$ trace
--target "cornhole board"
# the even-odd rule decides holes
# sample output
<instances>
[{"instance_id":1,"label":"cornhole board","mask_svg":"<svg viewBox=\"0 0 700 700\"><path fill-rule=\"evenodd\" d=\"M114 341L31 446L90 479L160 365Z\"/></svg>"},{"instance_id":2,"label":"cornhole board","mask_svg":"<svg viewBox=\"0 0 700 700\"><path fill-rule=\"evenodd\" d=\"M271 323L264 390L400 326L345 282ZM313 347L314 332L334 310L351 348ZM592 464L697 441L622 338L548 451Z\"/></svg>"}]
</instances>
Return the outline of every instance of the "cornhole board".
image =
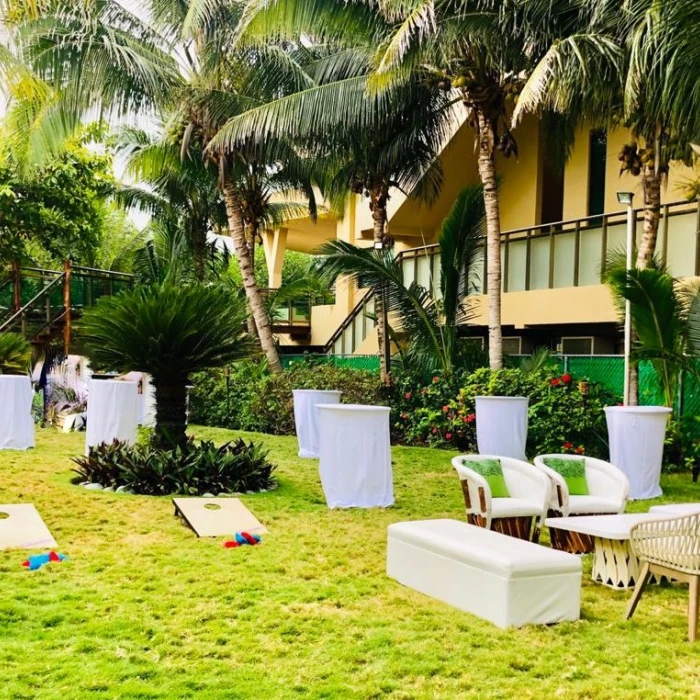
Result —
<instances>
[{"instance_id":1,"label":"cornhole board","mask_svg":"<svg viewBox=\"0 0 700 700\"><path fill-rule=\"evenodd\" d=\"M232 536L235 532L247 532L259 534L266 534L267 530L243 504L238 498L192 498L179 498L173 499L176 516L180 516L195 533L200 537Z\"/></svg>"},{"instance_id":2,"label":"cornhole board","mask_svg":"<svg viewBox=\"0 0 700 700\"><path fill-rule=\"evenodd\" d=\"M11 549L52 548L58 546L35 507L30 504L0 504L0 550Z\"/></svg>"}]
</instances>

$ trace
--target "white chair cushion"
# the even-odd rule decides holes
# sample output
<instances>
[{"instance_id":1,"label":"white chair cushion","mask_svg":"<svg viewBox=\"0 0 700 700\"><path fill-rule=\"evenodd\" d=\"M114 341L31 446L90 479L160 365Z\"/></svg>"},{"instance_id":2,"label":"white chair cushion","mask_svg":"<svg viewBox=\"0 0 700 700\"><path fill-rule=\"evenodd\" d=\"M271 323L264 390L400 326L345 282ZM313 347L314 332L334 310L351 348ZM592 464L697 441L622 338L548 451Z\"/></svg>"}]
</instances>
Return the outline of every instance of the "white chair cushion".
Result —
<instances>
[{"instance_id":1,"label":"white chair cushion","mask_svg":"<svg viewBox=\"0 0 700 700\"><path fill-rule=\"evenodd\" d=\"M525 516L540 516L542 513L542 505L534 503L526 499L508 498L493 498L491 504L491 517L496 519L501 518Z\"/></svg>"},{"instance_id":2,"label":"white chair cushion","mask_svg":"<svg viewBox=\"0 0 700 700\"><path fill-rule=\"evenodd\" d=\"M438 554L448 559L465 563L508 579L546 574L581 571L581 561L575 556L455 520L441 519L436 520L395 523L388 527L389 540L408 543L417 548Z\"/></svg>"},{"instance_id":3,"label":"white chair cushion","mask_svg":"<svg viewBox=\"0 0 700 700\"><path fill-rule=\"evenodd\" d=\"M608 514L617 513L620 509L621 504L617 501L594 496L569 496L569 514Z\"/></svg>"}]
</instances>

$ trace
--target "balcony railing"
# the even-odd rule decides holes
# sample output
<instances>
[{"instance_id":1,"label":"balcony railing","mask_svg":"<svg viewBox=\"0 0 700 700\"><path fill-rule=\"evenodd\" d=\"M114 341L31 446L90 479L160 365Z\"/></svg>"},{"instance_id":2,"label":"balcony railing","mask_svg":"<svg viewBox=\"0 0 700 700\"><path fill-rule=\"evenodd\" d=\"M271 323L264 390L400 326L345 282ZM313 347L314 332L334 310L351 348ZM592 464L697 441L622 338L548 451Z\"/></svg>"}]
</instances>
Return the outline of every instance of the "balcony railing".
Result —
<instances>
[{"instance_id":1,"label":"balcony railing","mask_svg":"<svg viewBox=\"0 0 700 700\"><path fill-rule=\"evenodd\" d=\"M606 261L613 251L623 251L626 239L626 212L623 211L506 231L501 234L502 287L503 293L595 285L600 285ZM700 206L697 202L680 201L661 206L657 251L675 277L700 275ZM353 354L374 326L372 294L366 294L329 340L325 350L333 354ZM404 284L416 282L439 297L441 276L438 244L401 251L397 257L403 268ZM470 273L469 293L486 293L485 247ZM642 208L635 211L638 243L641 235Z\"/></svg>"},{"instance_id":2,"label":"balcony railing","mask_svg":"<svg viewBox=\"0 0 700 700\"><path fill-rule=\"evenodd\" d=\"M279 290L271 288L261 288L261 292L266 302L272 323L273 332L280 333L288 333L292 335L309 335L311 326L311 310L314 300L309 296L293 299L276 299Z\"/></svg>"}]
</instances>

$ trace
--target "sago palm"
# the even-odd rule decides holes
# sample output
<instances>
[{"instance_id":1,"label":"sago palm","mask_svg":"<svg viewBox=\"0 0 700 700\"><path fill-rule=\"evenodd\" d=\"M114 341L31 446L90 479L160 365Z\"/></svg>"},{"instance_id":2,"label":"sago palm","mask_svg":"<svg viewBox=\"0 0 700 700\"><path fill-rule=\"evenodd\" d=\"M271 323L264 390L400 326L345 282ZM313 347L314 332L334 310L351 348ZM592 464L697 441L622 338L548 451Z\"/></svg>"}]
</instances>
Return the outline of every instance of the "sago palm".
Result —
<instances>
[{"instance_id":1,"label":"sago palm","mask_svg":"<svg viewBox=\"0 0 700 700\"><path fill-rule=\"evenodd\" d=\"M160 447L171 448L186 442L186 387L192 373L223 366L249 356L252 341L245 331L246 308L243 298L234 299L220 287L197 284L184 285L167 282L153 286L142 286L113 297L102 297L94 308L85 312L80 329L92 365L98 368L114 370L119 372L142 371L152 375L156 401L156 422L154 443Z\"/></svg>"},{"instance_id":2,"label":"sago palm","mask_svg":"<svg viewBox=\"0 0 700 700\"><path fill-rule=\"evenodd\" d=\"M25 374L29 371L32 355L32 350L28 341L20 335L13 333L0 333L0 374Z\"/></svg>"}]
</instances>

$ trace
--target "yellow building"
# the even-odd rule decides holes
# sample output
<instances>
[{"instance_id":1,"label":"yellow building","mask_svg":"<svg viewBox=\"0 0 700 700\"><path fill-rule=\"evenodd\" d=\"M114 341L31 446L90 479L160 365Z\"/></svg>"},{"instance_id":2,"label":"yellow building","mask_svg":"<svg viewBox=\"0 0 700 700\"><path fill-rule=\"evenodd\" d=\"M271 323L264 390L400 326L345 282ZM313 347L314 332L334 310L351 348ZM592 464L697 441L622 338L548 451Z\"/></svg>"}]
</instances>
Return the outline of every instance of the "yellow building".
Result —
<instances>
[{"instance_id":1,"label":"yellow building","mask_svg":"<svg viewBox=\"0 0 700 700\"><path fill-rule=\"evenodd\" d=\"M635 192L637 207L641 204L641 179L620 172L619 151L630 136L623 130L608 132L581 128L563 172L551 166L544 144L541 122L529 116L515 132L519 147L519 158L499 158L503 280L502 318L505 352L526 353L541 345L569 354L601 354L621 351L618 317L607 288L600 283L601 266L610 251L623 250L625 242L625 212L616 199L619 191ZM466 124L457 125L441 156L446 180L439 199L430 207L395 191L389 203L388 232L395 241L395 252L401 256L406 281L418 280L422 285L437 287L439 268L435 245L440 224L463 186L478 182L473 133ZM342 354L373 354L378 350L372 319L372 299L364 300L366 291L338 281L335 304L312 307L310 328L281 336L281 344ZM286 250L313 252L321 243L336 238L360 245L371 245L372 221L367 200L357 195L349 204L342 220L326 214L315 223L307 219L287 221L285 227L265 235L264 245L272 287L280 285L282 261ZM684 200L683 183L694 175L692 170L674 163L664 192L657 250L675 277L700 275L700 210L697 203ZM482 294L484 275L476 275L473 281L476 315L468 332L477 339L486 339L485 298Z\"/></svg>"}]
</instances>

